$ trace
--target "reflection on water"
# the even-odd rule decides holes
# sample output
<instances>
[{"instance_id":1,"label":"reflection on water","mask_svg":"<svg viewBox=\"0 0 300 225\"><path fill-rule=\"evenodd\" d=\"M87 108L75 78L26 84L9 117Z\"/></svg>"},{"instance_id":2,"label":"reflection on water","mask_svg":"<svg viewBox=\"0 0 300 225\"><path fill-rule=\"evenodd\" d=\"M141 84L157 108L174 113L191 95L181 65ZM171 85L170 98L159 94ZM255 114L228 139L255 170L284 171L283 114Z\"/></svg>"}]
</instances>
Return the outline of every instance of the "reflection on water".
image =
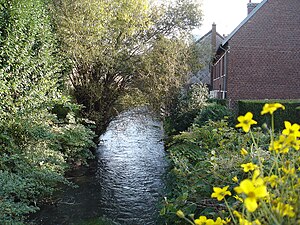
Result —
<instances>
[{"instance_id":1,"label":"reflection on water","mask_svg":"<svg viewBox=\"0 0 300 225\"><path fill-rule=\"evenodd\" d=\"M132 110L122 114L110 124L106 133L100 137L100 143L97 152L97 159L96 166L89 169L81 176L74 178L74 182L80 186L75 190L67 190L56 207L45 207L35 218L36 224L74 224L82 220L98 217L103 215L111 219L120 224L129 225L145 225L156 224L156 219L159 213L156 207L161 198L164 185L162 180L162 176L167 165L165 158L165 153L163 148L161 124L149 116L145 110Z\"/></svg>"},{"instance_id":2,"label":"reflection on water","mask_svg":"<svg viewBox=\"0 0 300 225\"><path fill-rule=\"evenodd\" d=\"M123 224L154 224L153 219L157 214L156 206L160 191L163 185L161 178L165 167L163 144L160 140L162 139L162 131L159 123L153 120L145 114L140 113L136 114L133 112L127 112L119 117L116 121L112 122L107 132L101 138L101 143L98 150L99 161L100 165L97 173L97 177L102 185L102 198L104 214L110 217L116 218Z\"/></svg>"}]
</instances>

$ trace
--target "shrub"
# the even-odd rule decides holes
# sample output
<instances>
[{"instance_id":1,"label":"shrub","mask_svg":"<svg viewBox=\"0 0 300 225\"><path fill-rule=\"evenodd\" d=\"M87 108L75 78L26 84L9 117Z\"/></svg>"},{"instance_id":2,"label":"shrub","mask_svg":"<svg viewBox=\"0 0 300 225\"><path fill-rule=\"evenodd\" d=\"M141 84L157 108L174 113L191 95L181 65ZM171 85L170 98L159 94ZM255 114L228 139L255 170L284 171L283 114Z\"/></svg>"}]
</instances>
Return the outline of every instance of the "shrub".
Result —
<instances>
[{"instance_id":1,"label":"shrub","mask_svg":"<svg viewBox=\"0 0 300 225\"><path fill-rule=\"evenodd\" d=\"M215 121L221 120L225 118L229 121L231 122L233 117L233 114L231 110L226 106L215 103L210 103L200 111L199 115L196 116L193 123L199 126L201 126L205 124L206 122L210 120Z\"/></svg>"},{"instance_id":2,"label":"shrub","mask_svg":"<svg viewBox=\"0 0 300 225\"><path fill-rule=\"evenodd\" d=\"M195 118L202 108L204 108L207 104L208 95L208 91L207 87L203 84L194 84L187 90L183 90L178 96L176 100L173 104L170 115L166 118L165 123L165 129L166 133L170 135L177 134L182 131L187 130L187 128L191 126Z\"/></svg>"}]
</instances>

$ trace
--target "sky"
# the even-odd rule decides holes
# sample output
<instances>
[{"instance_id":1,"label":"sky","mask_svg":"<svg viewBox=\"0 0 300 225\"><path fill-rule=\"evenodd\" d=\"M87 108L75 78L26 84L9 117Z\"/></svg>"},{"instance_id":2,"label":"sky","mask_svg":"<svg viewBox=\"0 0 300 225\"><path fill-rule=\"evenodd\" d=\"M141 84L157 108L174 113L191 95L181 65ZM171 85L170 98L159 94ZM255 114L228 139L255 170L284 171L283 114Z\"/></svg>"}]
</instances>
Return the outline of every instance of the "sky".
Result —
<instances>
[{"instance_id":1,"label":"sky","mask_svg":"<svg viewBox=\"0 0 300 225\"><path fill-rule=\"evenodd\" d=\"M249 3L249 0L199 0L202 4L202 11L204 15L202 25L198 31L198 29L193 32L195 36L200 37L202 36L211 30L212 22L216 23L217 32L222 35L224 34L227 35L231 33L243 20L247 15L247 3ZM252 0L251 3L259 3L263 0Z\"/></svg>"}]
</instances>

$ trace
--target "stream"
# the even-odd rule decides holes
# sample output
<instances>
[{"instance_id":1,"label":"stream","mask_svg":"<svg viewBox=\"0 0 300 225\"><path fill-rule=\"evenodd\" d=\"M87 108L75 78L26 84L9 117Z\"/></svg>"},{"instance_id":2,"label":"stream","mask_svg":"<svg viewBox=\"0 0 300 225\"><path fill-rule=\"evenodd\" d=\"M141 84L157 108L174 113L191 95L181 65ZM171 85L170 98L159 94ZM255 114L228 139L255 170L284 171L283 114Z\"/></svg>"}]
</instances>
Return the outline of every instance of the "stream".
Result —
<instances>
[{"instance_id":1,"label":"stream","mask_svg":"<svg viewBox=\"0 0 300 225\"><path fill-rule=\"evenodd\" d=\"M164 192L164 185L163 178L167 165L163 142L163 135L162 124L151 117L145 109L138 109L125 112L118 116L115 120L111 122L105 134L100 137L100 143L96 152L96 159L90 167L77 171L78 174L71 179L74 183L78 185L78 188L68 188L61 194L60 199L55 205L51 205L43 206L39 212L35 214L32 220L33 224L53 225L68 224L84 224L84 222L98 217L105 217L121 225L152 225L157 224L157 220L159 213L158 205L162 199Z\"/></svg>"}]
</instances>

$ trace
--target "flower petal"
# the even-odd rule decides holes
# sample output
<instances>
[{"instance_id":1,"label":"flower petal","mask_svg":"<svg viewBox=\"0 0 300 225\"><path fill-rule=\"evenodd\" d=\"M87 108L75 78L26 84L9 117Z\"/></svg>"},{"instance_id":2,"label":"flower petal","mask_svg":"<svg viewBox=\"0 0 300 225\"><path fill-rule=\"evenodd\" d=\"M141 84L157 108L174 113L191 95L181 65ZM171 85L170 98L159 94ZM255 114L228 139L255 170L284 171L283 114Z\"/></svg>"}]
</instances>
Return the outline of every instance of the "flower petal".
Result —
<instances>
[{"instance_id":1,"label":"flower petal","mask_svg":"<svg viewBox=\"0 0 300 225\"><path fill-rule=\"evenodd\" d=\"M256 199L254 198L246 198L244 202L246 207L249 212L253 212L257 209L258 205Z\"/></svg>"}]
</instances>

